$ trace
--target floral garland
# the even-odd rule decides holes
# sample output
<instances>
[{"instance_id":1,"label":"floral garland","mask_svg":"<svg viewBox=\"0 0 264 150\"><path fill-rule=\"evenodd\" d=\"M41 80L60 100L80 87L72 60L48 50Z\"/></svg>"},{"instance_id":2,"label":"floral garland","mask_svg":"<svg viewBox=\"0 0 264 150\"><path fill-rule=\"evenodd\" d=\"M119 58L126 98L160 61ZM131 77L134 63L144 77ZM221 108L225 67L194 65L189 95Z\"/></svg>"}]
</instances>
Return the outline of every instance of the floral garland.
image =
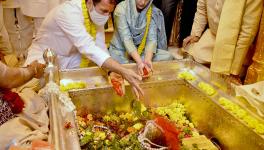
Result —
<instances>
[{"instance_id":1,"label":"floral garland","mask_svg":"<svg viewBox=\"0 0 264 150\"><path fill-rule=\"evenodd\" d=\"M145 31L144 36L141 43L138 48L138 53L140 56L145 48L146 42L146 41L149 30L150 22L151 22L152 12L152 6L150 6L146 14L147 19L147 23Z\"/></svg>"},{"instance_id":2,"label":"floral garland","mask_svg":"<svg viewBox=\"0 0 264 150\"><path fill-rule=\"evenodd\" d=\"M84 24L87 32L95 39L96 37L96 25L93 23L92 22L88 13L88 10L86 5L86 1L84 0L82 0L82 11L84 19ZM84 55L82 55L80 66L80 68L83 68L88 67L88 66L90 62L90 60Z\"/></svg>"},{"instance_id":3,"label":"floral garland","mask_svg":"<svg viewBox=\"0 0 264 150\"><path fill-rule=\"evenodd\" d=\"M87 32L91 34L94 39L96 38L96 27L94 23L93 24L88 13L88 11L85 0L82 0L82 10L84 18L84 24L87 31ZM150 6L146 14L147 18L147 23L144 35L141 43L138 47L138 52L140 56L145 48L147 38L149 30L152 14L152 6ZM80 66L80 68L84 68L89 66L90 60L84 55L82 55Z\"/></svg>"},{"instance_id":4,"label":"floral garland","mask_svg":"<svg viewBox=\"0 0 264 150\"><path fill-rule=\"evenodd\" d=\"M59 87L55 82L51 81L48 83L47 83L45 87L39 91L38 95L39 95L43 98L47 100L49 100L50 95L52 94L56 94L58 98L59 101L64 105L65 109L67 112L71 112L75 110L76 108L72 101L67 92L60 91L60 88Z\"/></svg>"}]
</instances>

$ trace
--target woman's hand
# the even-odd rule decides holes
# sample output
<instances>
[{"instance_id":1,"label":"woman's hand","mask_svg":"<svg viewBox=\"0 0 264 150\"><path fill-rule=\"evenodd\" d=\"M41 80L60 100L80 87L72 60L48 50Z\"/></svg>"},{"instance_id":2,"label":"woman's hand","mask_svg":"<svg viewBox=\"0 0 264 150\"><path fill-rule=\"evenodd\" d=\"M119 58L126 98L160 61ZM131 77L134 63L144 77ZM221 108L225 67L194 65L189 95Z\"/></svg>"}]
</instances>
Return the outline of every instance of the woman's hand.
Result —
<instances>
[{"instance_id":1,"label":"woman's hand","mask_svg":"<svg viewBox=\"0 0 264 150\"><path fill-rule=\"evenodd\" d=\"M33 61L30 65L27 66L29 67L27 67L29 71L33 76L33 77L38 78L42 77L44 73L44 70L46 65L40 63L39 64L37 60Z\"/></svg>"},{"instance_id":2,"label":"woman's hand","mask_svg":"<svg viewBox=\"0 0 264 150\"><path fill-rule=\"evenodd\" d=\"M152 60L150 59L145 59L144 64L148 67L146 68L150 70L147 70L149 73L153 71L153 69Z\"/></svg>"},{"instance_id":3,"label":"woman's hand","mask_svg":"<svg viewBox=\"0 0 264 150\"><path fill-rule=\"evenodd\" d=\"M144 75L143 68L144 70L145 64L143 62L139 62L138 64L137 62L137 70L139 75L142 76Z\"/></svg>"},{"instance_id":4,"label":"woman's hand","mask_svg":"<svg viewBox=\"0 0 264 150\"><path fill-rule=\"evenodd\" d=\"M153 57L153 50L147 50L145 53L145 61L144 59L145 69L143 70L144 76L142 77L146 78L151 76L153 71L152 61Z\"/></svg>"},{"instance_id":5,"label":"woman's hand","mask_svg":"<svg viewBox=\"0 0 264 150\"><path fill-rule=\"evenodd\" d=\"M136 63L137 65L138 74L142 76L143 76L144 72L143 73L143 69L145 66L144 62L142 60L140 55L139 55L137 51L132 51L134 52L130 53L131 56Z\"/></svg>"},{"instance_id":6,"label":"woman's hand","mask_svg":"<svg viewBox=\"0 0 264 150\"><path fill-rule=\"evenodd\" d=\"M152 74L150 74L152 71L152 62L150 61L145 61L143 64L143 62L139 64L137 64L138 70L138 72L140 75L141 76L144 78L146 78L150 76Z\"/></svg>"}]
</instances>

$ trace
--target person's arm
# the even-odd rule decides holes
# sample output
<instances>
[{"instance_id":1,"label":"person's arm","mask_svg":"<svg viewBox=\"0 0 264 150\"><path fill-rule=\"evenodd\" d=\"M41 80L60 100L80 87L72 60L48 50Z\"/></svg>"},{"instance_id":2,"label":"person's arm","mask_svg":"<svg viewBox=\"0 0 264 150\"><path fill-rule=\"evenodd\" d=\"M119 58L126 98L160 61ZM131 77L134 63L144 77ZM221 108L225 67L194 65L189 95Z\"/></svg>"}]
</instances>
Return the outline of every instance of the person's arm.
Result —
<instances>
[{"instance_id":1,"label":"person's arm","mask_svg":"<svg viewBox=\"0 0 264 150\"><path fill-rule=\"evenodd\" d=\"M101 27L97 27L96 41L96 45L109 54L106 43L105 42L105 35L104 26L99 26Z\"/></svg>"},{"instance_id":2,"label":"person's arm","mask_svg":"<svg viewBox=\"0 0 264 150\"><path fill-rule=\"evenodd\" d=\"M145 48L145 58L144 63L148 65L147 66L148 71L151 71L153 69L152 66L152 59L154 54L156 53L157 49L157 35L158 29L156 24L153 18L152 18L148 33L147 40Z\"/></svg>"},{"instance_id":3,"label":"person's arm","mask_svg":"<svg viewBox=\"0 0 264 150\"><path fill-rule=\"evenodd\" d=\"M207 17L207 4L206 0L198 0L197 5L197 10L195 14L194 20L192 28L191 35L187 37L183 40L183 47L186 47L188 45L196 42L199 41L200 38L208 22Z\"/></svg>"},{"instance_id":4,"label":"person's arm","mask_svg":"<svg viewBox=\"0 0 264 150\"><path fill-rule=\"evenodd\" d=\"M30 70L27 68L10 68L6 66L6 65L1 62L0 63L0 67L1 71L0 78L0 87L3 88L10 88L19 87L17 86L21 85L27 81L31 78L32 78L34 73Z\"/></svg>"},{"instance_id":5,"label":"person's arm","mask_svg":"<svg viewBox=\"0 0 264 150\"><path fill-rule=\"evenodd\" d=\"M134 92L138 99L141 96L139 95L143 96L144 94L143 90L139 87L139 80L142 80L142 77L138 75L134 72L132 70L128 69L125 68L113 59L112 58L108 58L103 64L102 67L106 69L108 69L123 76L130 84L131 85Z\"/></svg>"},{"instance_id":6,"label":"person's arm","mask_svg":"<svg viewBox=\"0 0 264 150\"><path fill-rule=\"evenodd\" d=\"M197 11L196 11L194 20L192 28L191 35L199 37L201 37L202 34L205 29L206 26L208 22L207 15L207 3L206 1L208 0L198 0L197 5Z\"/></svg>"},{"instance_id":7,"label":"person's arm","mask_svg":"<svg viewBox=\"0 0 264 150\"><path fill-rule=\"evenodd\" d=\"M88 34L84 25L82 12L78 6L69 4L64 4L64 5L63 9L59 10L56 15L57 15L55 20L59 27L63 30L65 34L79 51L80 53L85 55L91 60L101 67L102 65L110 56L108 53L97 46L93 38L90 34Z\"/></svg>"},{"instance_id":8,"label":"person's arm","mask_svg":"<svg viewBox=\"0 0 264 150\"><path fill-rule=\"evenodd\" d=\"M19 86L25 83L34 77L40 78L43 74L45 65L43 65L36 62L38 61L34 61L26 68L11 68L0 62L0 88L14 88Z\"/></svg>"},{"instance_id":9,"label":"person's arm","mask_svg":"<svg viewBox=\"0 0 264 150\"><path fill-rule=\"evenodd\" d=\"M59 11L57 15L56 22L60 27L66 34L66 35L78 49L80 53L84 54L85 55L99 66L114 72L121 74L131 85L136 94L141 93L143 93L139 86L137 82L137 81L141 78L132 71L123 67L118 63L111 58L109 54L97 46L96 45L92 37L87 33L84 24L83 26L82 13L81 11L77 6L73 5L65 5L63 10Z\"/></svg>"},{"instance_id":10,"label":"person's arm","mask_svg":"<svg viewBox=\"0 0 264 150\"><path fill-rule=\"evenodd\" d=\"M143 75L143 68L146 66L141 57L138 53L137 48L134 43L133 40L132 35L130 31L129 26L127 23L125 14L127 10L125 10L125 5L124 7L123 3L117 6L114 13L115 30L119 33L121 41L122 41L125 48L127 52L133 59L136 63L138 68L138 73L141 75Z\"/></svg>"}]
</instances>

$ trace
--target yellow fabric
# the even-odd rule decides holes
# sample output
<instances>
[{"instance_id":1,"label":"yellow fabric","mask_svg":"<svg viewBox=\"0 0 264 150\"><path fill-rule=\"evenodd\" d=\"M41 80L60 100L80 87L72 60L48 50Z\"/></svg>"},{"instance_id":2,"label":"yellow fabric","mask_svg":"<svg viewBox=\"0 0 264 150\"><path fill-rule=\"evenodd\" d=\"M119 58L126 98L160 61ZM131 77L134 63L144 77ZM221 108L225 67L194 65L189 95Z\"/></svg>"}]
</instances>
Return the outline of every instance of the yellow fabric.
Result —
<instances>
[{"instance_id":1,"label":"yellow fabric","mask_svg":"<svg viewBox=\"0 0 264 150\"><path fill-rule=\"evenodd\" d=\"M200 37L199 41L189 45L189 46L184 48L186 49L189 54L193 56L195 60L196 61L202 64L207 64L211 63L212 59L212 56L216 38L217 31L221 14L225 0L198 0L197 5L197 11L196 11L194 20L192 28L191 35L197 36ZM207 24L209 28L206 29Z\"/></svg>"},{"instance_id":2,"label":"yellow fabric","mask_svg":"<svg viewBox=\"0 0 264 150\"><path fill-rule=\"evenodd\" d=\"M228 74L232 74L236 75L239 74L246 55L248 51L249 47L252 43L257 32L262 10L263 6L263 0L241 0L237 1L231 0L225 0L225 2L222 11L217 33L216 38L215 46L214 47L211 65L211 71L219 73Z\"/></svg>"},{"instance_id":3,"label":"yellow fabric","mask_svg":"<svg viewBox=\"0 0 264 150\"><path fill-rule=\"evenodd\" d=\"M263 8L263 0L247 0L247 4L242 22L241 30L239 36L235 52L235 56L233 59L233 60L230 73L233 74L239 74L242 67L243 63L245 59L249 48L251 44L252 44L257 33L259 28L259 25Z\"/></svg>"},{"instance_id":4,"label":"yellow fabric","mask_svg":"<svg viewBox=\"0 0 264 150\"><path fill-rule=\"evenodd\" d=\"M140 56L145 48L147 37L149 31L150 21L151 23L152 11L152 6L150 6L146 14L147 20L146 27L145 31L144 36L141 43L138 48L138 53Z\"/></svg>"},{"instance_id":5,"label":"yellow fabric","mask_svg":"<svg viewBox=\"0 0 264 150\"><path fill-rule=\"evenodd\" d=\"M24 89L29 88L36 92L38 92L41 88L41 83L39 82L42 82L41 79L33 78L31 80L24 84L19 87L16 88L15 91L18 92L22 91Z\"/></svg>"},{"instance_id":6,"label":"yellow fabric","mask_svg":"<svg viewBox=\"0 0 264 150\"><path fill-rule=\"evenodd\" d=\"M8 33L5 26L4 27L3 11L2 3L0 0L0 47L1 53L5 54L6 55L11 54L12 52L12 50L10 42Z\"/></svg>"},{"instance_id":7,"label":"yellow fabric","mask_svg":"<svg viewBox=\"0 0 264 150\"><path fill-rule=\"evenodd\" d=\"M207 25L209 26L210 30L214 36L216 35L219 22L221 14L225 0L198 0L197 5L197 10L195 14L195 16L192 28L191 35L194 35L200 37L203 33Z\"/></svg>"},{"instance_id":8,"label":"yellow fabric","mask_svg":"<svg viewBox=\"0 0 264 150\"><path fill-rule=\"evenodd\" d=\"M96 37L96 25L93 23L92 22L88 13L88 11L85 0L82 0L82 10L84 18L84 24L87 32L95 39ZM84 55L82 55L80 66L80 68L84 68L89 66L90 60Z\"/></svg>"},{"instance_id":9,"label":"yellow fabric","mask_svg":"<svg viewBox=\"0 0 264 150\"><path fill-rule=\"evenodd\" d=\"M195 61L196 61L202 64L210 64L210 63L212 60L212 55L215 42L215 35L213 35L210 29L206 29L206 31L204 32L199 40L199 42L192 44L189 46L185 48L190 50L186 52L188 52L188 53L194 57Z\"/></svg>"},{"instance_id":10,"label":"yellow fabric","mask_svg":"<svg viewBox=\"0 0 264 150\"><path fill-rule=\"evenodd\" d=\"M4 56L5 64L6 62L7 66L12 67L14 67L18 65L18 60L16 56L17 55L11 54L9 55Z\"/></svg>"}]
</instances>

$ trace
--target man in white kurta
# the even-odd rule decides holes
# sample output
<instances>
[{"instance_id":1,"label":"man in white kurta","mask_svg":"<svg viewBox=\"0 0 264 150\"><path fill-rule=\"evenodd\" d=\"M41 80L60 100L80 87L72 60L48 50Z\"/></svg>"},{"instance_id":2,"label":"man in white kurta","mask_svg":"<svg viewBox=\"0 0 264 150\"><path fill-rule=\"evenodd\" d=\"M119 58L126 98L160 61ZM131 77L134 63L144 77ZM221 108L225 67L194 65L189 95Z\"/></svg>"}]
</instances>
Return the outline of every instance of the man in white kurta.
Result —
<instances>
[{"instance_id":1,"label":"man in white kurta","mask_svg":"<svg viewBox=\"0 0 264 150\"><path fill-rule=\"evenodd\" d=\"M79 68L81 59L81 55L84 55L101 67L101 66L105 68L120 74L133 86L133 90L137 93L143 91L139 88L137 80L142 78L136 74L132 71L124 68L119 64L111 58L107 51L105 43L104 30L104 25L97 26L97 30L96 39L94 40L92 36L87 32L84 23L84 19L83 15L82 10L81 0L74 0L72 1L67 1L55 8L47 15L42 24L35 39L30 47L27 59L25 64L30 64L32 61L37 60L41 63L44 63L43 54L44 50L48 48L52 48L58 56L58 60L60 69L68 69ZM103 12L108 11L105 16L108 16L113 10L115 4L111 4L109 0L102 0L95 5L91 3L95 7L99 4L101 8L106 7ZM96 10L98 9L92 8Z\"/></svg>"},{"instance_id":2,"label":"man in white kurta","mask_svg":"<svg viewBox=\"0 0 264 150\"><path fill-rule=\"evenodd\" d=\"M26 63L27 65L34 60L37 60L42 63L45 63L42 55L44 50L48 48L51 48L57 53L60 67L60 69L68 69L79 68L81 58L81 54L85 54L93 61L98 65L101 66L106 59L110 57L107 51L105 43L104 26L97 26L96 40L94 41L92 36L88 33L86 31L84 24L84 20L82 12L81 4L81 0L77 0L73 1L68 1L54 9L47 15L35 39L29 49L28 57Z\"/></svg>"}]
</instances>

